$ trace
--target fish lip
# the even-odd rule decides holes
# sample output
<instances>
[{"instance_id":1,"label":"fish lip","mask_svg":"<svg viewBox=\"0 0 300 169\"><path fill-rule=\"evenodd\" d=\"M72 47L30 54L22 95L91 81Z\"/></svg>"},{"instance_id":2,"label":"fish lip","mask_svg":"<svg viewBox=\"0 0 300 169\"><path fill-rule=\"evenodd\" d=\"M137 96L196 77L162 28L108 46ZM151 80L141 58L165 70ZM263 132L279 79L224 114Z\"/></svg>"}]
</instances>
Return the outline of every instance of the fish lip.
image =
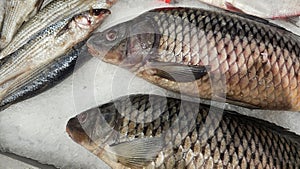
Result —
<instances>
[{"instance_id":1,"label":"fish lip","mask_svg":"<svg viewBox=\"0 0 300 169\"><path fill-rule=\"evenodd\" d=\"M76 140L77 143L79 141L75 138L74 134L74 131L79 131L77 132L84 133L86 136L86 134L82 128L80 122L79 124L79 119L78 121L77 117L72 117L74 118L71 118L68 122L66 126L66 131L70 137L74 140Z\"/></svg>"},{"instance_id":2,"label":"fish lip","mask_svg":"<svg viewBox=\"0 0 300 169\"><path fill-rule=\"evenodd\" d=\"M94 45L89 43L86 43L87 47L88 47L88 51L92 56L96 57L100 57L101 59L100 52L99 51L95 49Z\"/></svg>"}]
</instances>

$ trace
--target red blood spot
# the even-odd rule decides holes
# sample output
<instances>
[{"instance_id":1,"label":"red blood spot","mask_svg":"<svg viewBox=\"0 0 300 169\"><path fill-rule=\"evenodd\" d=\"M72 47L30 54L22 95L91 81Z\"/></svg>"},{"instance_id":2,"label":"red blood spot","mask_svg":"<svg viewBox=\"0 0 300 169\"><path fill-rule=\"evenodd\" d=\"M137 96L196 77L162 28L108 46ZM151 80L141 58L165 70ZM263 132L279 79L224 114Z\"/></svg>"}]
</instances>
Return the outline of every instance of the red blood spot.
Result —
<instances>
[{"instance_id":1,"label":"red blood spot","mask_svg":"<svg viewBox=\"0 0 300 169\"><path fill-rule=\"evenodd\" d=\"M170 3L172 1L170 0L165 0L166 3Z\"/></svg>"},{"instance_id":2,"label":"red blood spot","mask_svg":"<svg viewBox=\"0 0 300 169\"><path fill-rule=\"evenodd\" d=\"M227 9L234 12L245 13L243 11L237 8L230 3L228 2L225 3Z\"/></svg>"}]
</instances>

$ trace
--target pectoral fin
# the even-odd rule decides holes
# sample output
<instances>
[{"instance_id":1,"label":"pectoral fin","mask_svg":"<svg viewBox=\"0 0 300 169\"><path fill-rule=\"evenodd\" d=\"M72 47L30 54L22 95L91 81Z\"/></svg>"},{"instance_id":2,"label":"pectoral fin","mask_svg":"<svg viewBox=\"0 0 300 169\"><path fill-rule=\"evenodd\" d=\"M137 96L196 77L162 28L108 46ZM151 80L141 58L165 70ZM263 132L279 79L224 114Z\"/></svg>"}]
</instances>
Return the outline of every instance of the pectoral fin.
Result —
<instances>
[{"instance_id":1,"label":"pectoral fin","mask_svg":"<svg viewBox=\"0 0 300 169\"><path fill-rule=\"evenodd\" d=\"M126 166L133 168L141 168L147 166L153 161L155 160L158 154L162 149L162 139L160 138L141 138L143 139L138 139L130 142L126 142L111 146L112 153L115 153L116 157L117 157L119 162Z\"/></svg>"},{"instance_id":2,"label":"pectoral fin","mask_svg":"<svg viewBox=\"0 0 300 169\"><path fill-rule=\"evenodd\" d=\"M171 81L182 82L192 82L201 78L207 74L210 68L209 66L197 66L187 65L175 63L152 62L149 65L149 67L156 70L155 76L156 75L169 80Z\"/></svg>"}]
</instances>

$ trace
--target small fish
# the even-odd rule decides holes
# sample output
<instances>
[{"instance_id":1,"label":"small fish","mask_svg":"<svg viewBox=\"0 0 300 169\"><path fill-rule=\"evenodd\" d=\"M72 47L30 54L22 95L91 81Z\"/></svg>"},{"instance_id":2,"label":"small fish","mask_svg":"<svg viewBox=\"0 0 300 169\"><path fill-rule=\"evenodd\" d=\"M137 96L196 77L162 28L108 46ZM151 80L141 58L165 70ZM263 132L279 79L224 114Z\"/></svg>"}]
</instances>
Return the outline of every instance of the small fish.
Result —
<instances>
[{"instance_id":1,"label":"small fish","mask_svg":"<svg viewBox=\"0 0 300 169\"><path fill-rule=\"evenodd\" d=\"M88 40L87 45L91 54L108 63L120 66L153 83L169 90L196 97L208 99L221 100L225 97L229 103L251 108L286 110L300 111L300 37L278 26L267 21L253 16L225 11L219 8L209 6L204 8L161 8L148 11L132 20L117 25L94 35Z\"/></svg>"},{"instance_id":2,"label":"small fish","mask_svg":"<svg viewBox=\"0 0 300 169\"><path fill-rule=\"evenodd\" d=\"M85 44L85 41L81 42L72 48L69 52L62 56L56 59L48 65L42 68L37 76L30 79L25 83L20 85L18 88L13 91L0 102L0 109L1 111L5 109L11 105L21 101L25 100L45 91L51 88L59 83L70 75L73 71L76 64L78 67L77 59L81 51L81 47Z\"/></svg>"},{"instance_id":3,"label":"small fish","mask_svg":"<svg viewBox=\"0 0 300 169\"><path fill-rule=\"evenodd\" d=\"M17 50L25 44L31 39L33 38L36 33L44 29L50 25L59 21L65 18L71 17L81 13L88 10L92 8L93 5L97 4L97 0L54 0L34 16L20 28L20 29L9 44L0 52L0 59L12 53ZM108 8L111 4L107 3L103 3L101 8Z\"/></svg>"},{"instance_id":4,"label":"small fish","mask_svg":"<svg viewBox=\"0 0 300 169\"><path fill-rule=\"evenodd\" d=\"M27 21L30 17L31 16L35 15L40 8L42 3L43 3L43 0L9 0L7 2L3 27L2 30L0 41L0 49L4 48L11 40L17 31L25 21Z\"/></svg>"},{"instance_id":5,"label":"small fish","mask_svg":"<svg viewBox=\"0 0 300 169\"><path fill-rule=\"evenodd\" d=\"M56 59L69 51L73 46L89 37L92 31L96 29L100 25L104 18L110 14L110 11L106 9L95 9L91 11L90 10L84 13L71 18L64 19L54 24L40 32L31 40L25 45L10 55L0 60L0 102L4 101L3 99L12 95L16 91L39 75L47 65L51 64Z\"/></svg>"},{"instance_id":6,"label":"small fish","mask_svg":"<svg viewBox=\"0 0 300 169\"><path fill-rule=\"evenodd\" d=\"M194 102L165 97L154 95L131 95L119 98L113 101L95 108L86 111L69 120L67 124L66 130L69 135L74 141L87 149L109 165L112 169L127 168L160 168L165 169L182 168L239 168L243 169L250 168L300 168L300 136L274 124L266 121L242 115L238 113L204 105Z\"/></svg>"}]
</instances>

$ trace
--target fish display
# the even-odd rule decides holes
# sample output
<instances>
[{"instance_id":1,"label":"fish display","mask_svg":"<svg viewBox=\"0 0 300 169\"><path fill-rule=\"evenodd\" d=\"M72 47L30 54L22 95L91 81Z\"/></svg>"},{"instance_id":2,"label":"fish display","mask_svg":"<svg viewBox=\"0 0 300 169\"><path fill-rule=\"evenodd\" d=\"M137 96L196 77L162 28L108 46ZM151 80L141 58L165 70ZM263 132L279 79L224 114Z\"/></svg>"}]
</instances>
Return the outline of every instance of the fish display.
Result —
<instances>
[{"instance_id":1,"label":"fish display","mask_svg":"<svg viewBox=\"0 0 300 169\"><path fill-rule=\"evenodd\" d=\"M195 102L182 100L155 95L131 95L119 98L110 102L83 112L69 120L66 127L66 131L73 140L84 147L106 163L112 168L161 168L165 169L182 168L285 168L300 168L300 136L274 124L266 121L242 115L232 111L224 110Z\"/></svg>"},{"instance_id":2,"label":"fish display","mask_svg":"<svg viewBox=\"0 0 300 169\"><path fill-rule=\"evenodd\" d=\"M87 39L94 30L102 23L103 19L109 15L110 11L106 9L93 9L73 17L66 18L54 24L40 32L31 40L15 52L0 60L0 100L1 104L7 100L6 98L12 96L16 99L14 93L25 86L37 77L41 75L48 65L54 64L56 59L62 56L70 50L76 44ZM28 91L23 91L29 95L34 93L28 93Z\"/></svg>"},{"instance_id":3,"label":"fish display","mask_svg":"<svg viewBox=\"0 0 300 169\"><path fill-rule=\"evenodd\" d=\"M108 63L117 65L130 71L152 83L169 90L192 96L206 99L221 100L226 97L227 102L245 107L252 108L300 111L300 64L299 60L300 52L300 37L266 20L252 16L223 10L219 8L209 6L196 8L182 8L176 7L160 8L145 12L134 19L117 25L95 34L88 40L87 44L92 55Z\"/></svg>"},{"instance_id":4,"label":"fish display","mask_svg":"<svg viewBox=\"0 0 300 169\"><path fill-rule=\"evenodd\" d=\"M0 49L4 48L11 40L12 39L14 35L24 22L28 20L30 16L31 16L35 15L38 10L40 9L41 5L43 2L43 0L9 0L6 5L6 9L4 22L3 27L1 32L0 45Z\"/></svg>"},{"instance_id":5,"label":"fish display","mask_svg":"<svg viewBox=\"0 0 300 169\"><path fill-rule=\"evenodd\" d=\"M88 10L92 9L92 6L96 4L96 0L54 0L39 12L35 15L19 29L17 33L13 38L11 42L0 52L0 59L12 53L24 45L38 33L52 24L57 22L65 18L71 17L81 13ZM102 8L106 8L104 5Z\"/></svg>"}]
</instances>

